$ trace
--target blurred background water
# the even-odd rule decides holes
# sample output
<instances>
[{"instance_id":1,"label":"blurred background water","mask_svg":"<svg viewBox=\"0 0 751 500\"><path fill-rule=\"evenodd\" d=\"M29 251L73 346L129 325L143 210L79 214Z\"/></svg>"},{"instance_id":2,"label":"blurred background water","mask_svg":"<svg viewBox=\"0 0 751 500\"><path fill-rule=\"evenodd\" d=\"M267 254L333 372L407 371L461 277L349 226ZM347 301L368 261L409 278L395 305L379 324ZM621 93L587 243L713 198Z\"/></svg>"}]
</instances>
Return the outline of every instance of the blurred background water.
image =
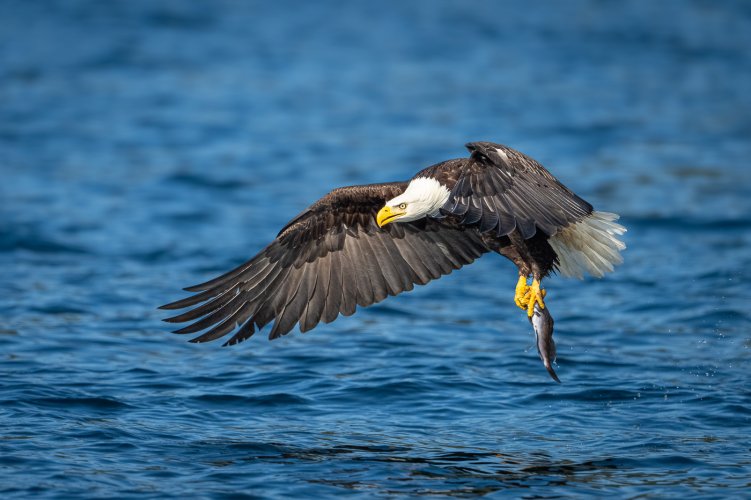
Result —
<instances>
[{"instance_id":1,"label":"blurred background water","mask_svg":"<svg viewBox=\"0 0 751 500\"><path fill-rule=\"evenodd\" d=\"M5 0L0 3L0 489L3 498L114 497L278 498L343 495L366 498L395 495L577 498L585 496L722 498L748 495L751 484L751 343L748 284L751 278L751 3L740 1L524 1L346 2ZM296 213L335 186L404 179L431 163L466 154L461 145L472 140L493 140L534 156L598 209L618 212L628 228L626 262L602 281L548 280L548 303L556 319L561 386L550 381L535 352L530 326L512 302L515 267L500 257L487 256L464 270L305 335L297 333L271 343L261 334L235 348L190 344L168 332L155 306L183 296L180 288L212 277L253 255Z\"/></svg>"}]
</instances>

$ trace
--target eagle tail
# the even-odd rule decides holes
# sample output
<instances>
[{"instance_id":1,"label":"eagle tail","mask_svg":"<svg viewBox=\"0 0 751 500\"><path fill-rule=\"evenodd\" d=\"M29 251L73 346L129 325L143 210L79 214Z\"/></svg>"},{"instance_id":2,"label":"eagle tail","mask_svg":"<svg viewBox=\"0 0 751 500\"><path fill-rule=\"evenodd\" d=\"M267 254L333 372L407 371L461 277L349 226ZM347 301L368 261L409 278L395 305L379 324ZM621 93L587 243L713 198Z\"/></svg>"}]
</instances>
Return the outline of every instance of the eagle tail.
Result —
<instances>
[{"instance_id":1,"label":"eagle tail","mask_svg":"<svg viewBox=\"0 0 751 500\"><path fill-rule=\"evenodd\" d=\"M619 218L618 214L594 211L583 219L562 229L549 239L549 243L558 256L558 270L561 275L569 277L583 278L585 272L600 279L606 272L612 272L615 265L622 263L623 259L620 253L627 246L618 238L626 232L626 228L616 222Z\"/></svg>"}]
</instances>

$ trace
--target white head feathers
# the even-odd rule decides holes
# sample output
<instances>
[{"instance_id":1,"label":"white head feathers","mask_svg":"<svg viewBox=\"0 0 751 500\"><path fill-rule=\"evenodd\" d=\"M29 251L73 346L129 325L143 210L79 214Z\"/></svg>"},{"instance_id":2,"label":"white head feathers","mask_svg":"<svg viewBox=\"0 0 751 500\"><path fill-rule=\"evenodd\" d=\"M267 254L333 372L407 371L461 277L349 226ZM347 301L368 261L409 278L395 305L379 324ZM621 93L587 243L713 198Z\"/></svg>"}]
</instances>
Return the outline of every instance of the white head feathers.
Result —
<instances>
[{"instance_id":1,"label":"white head feathers","mask_svg":"<svg viewBox=\"0 0 751 500\"><path fill-rule=\"evenodd\" d=\"M392 207L398 207L402 204L406 205L406 213L397 220L397 222L404 222L416 220L430 215L434 216L438 215L440 207L444 205L448 199L450 194L449 190L435 179L426 177L419 177L411 181L405 191L400 195L387 202L386 205Z\"/></svg>"}]
</instances>

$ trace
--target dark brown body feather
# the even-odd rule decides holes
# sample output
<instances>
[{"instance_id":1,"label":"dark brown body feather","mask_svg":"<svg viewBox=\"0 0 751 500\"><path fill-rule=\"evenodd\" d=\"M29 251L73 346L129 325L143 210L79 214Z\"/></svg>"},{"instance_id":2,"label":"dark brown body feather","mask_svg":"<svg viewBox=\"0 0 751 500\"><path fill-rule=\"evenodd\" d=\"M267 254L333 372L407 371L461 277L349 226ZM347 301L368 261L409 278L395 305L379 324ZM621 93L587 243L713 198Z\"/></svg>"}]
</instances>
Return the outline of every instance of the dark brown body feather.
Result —
<instances>
[{"instance_id":1,"label":"dark brown body feather","mask_svg":"<svg viewBox=\"0 0 751 500\"><path fill-rule=\"evenodd\" d=\"M541 278L554 268L556 256L546 239L555 232L591 212L592 207L566 188L535 161L509 148L490 143L473 143L467 146L473 152L470 158L448 160L421 171L414 177L433 177L449 189L451 194L439 217L378 227L374 218L379 209L406 189L408 182L353 186L336 189L316 202L286 225L273 242L248 261L230 272L204 283L186 289L197 294L161 307L167 309L195 308L165 321L176 323L194 321L175 333L196 333L207 329L192 342L206 342L234 333L226 344L237 344L273 321L270 339L286 334L298 323L302 332L336 319L340 315L352 315L357 305L367 306L430 281L472 262L486 252L497 252L511 259L523 271ZM502 148L506 155L500 156L494 148Z\"/></svg>"}]
</instances>

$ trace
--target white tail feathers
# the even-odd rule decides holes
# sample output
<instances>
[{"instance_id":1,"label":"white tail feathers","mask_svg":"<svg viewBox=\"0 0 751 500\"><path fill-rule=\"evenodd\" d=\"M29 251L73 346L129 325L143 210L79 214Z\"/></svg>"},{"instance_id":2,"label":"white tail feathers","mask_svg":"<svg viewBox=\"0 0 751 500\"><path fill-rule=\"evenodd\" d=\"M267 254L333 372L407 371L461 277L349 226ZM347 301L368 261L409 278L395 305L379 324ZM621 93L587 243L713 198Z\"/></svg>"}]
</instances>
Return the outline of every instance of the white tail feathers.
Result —
<instances>
[{"instance_id":1,"label":"white tail feathers","mask_svg":"<svg viewBox=\"0 0 751 500\"><path fill-rule=\"evenodd\" d=\"M580 221L561 230L549 239L549 243L558 256L558 271L564 276L582 279L585 272L595 277L601 278L606 272L612 272L615 265L622 263L623 259L619 252L627 247L618 237L626 232L626 228L615 222L620 217L616 214L595 211Z\"/></svg>"}]
</instances>

